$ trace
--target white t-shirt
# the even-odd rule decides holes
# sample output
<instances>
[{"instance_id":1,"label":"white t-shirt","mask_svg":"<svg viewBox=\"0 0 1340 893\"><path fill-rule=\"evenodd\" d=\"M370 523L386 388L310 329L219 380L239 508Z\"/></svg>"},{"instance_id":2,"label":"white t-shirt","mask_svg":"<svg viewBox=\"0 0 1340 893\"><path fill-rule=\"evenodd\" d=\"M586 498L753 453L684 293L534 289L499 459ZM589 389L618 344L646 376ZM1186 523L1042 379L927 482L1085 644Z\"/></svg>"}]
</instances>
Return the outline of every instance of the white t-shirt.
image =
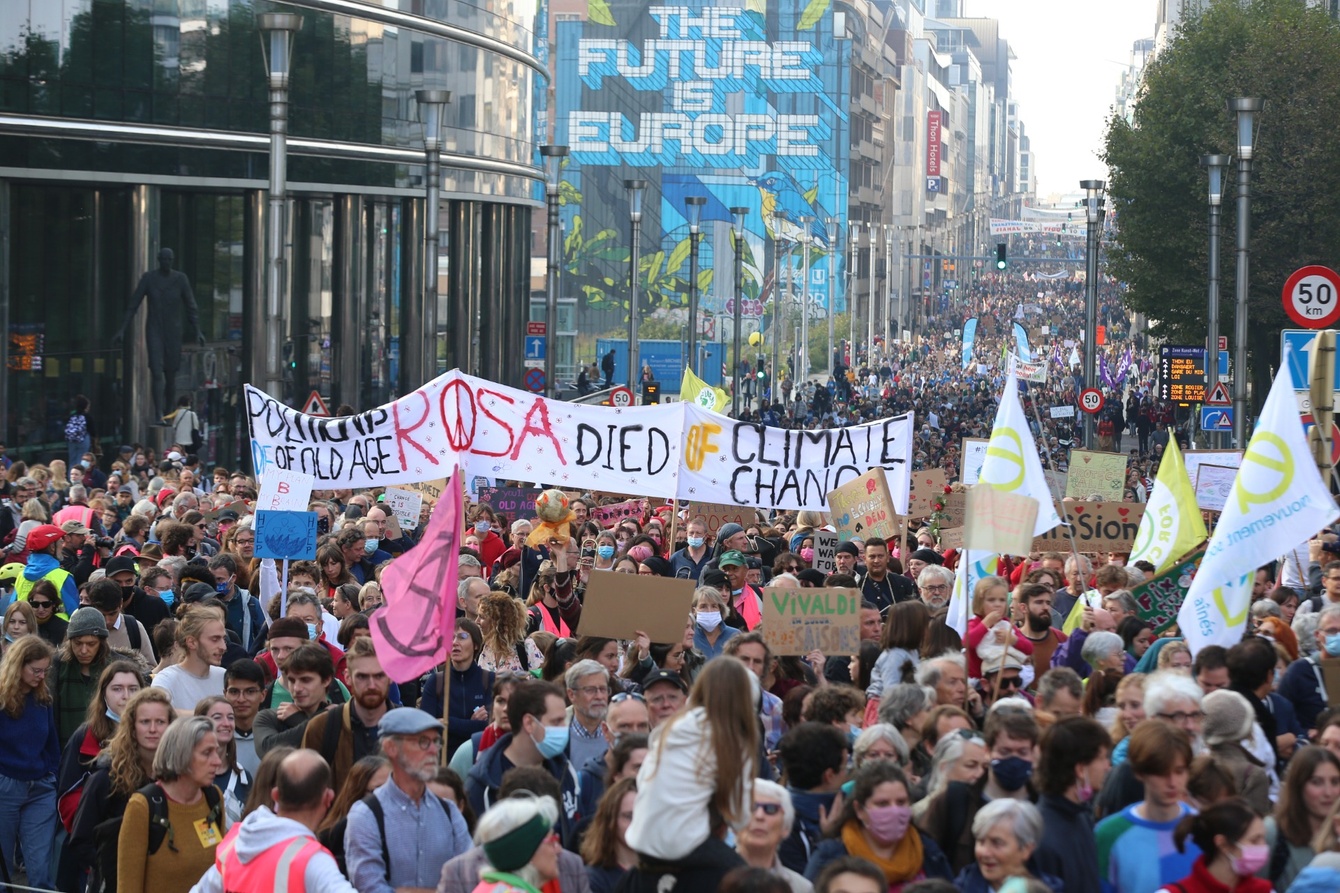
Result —
<instances>
[{"instance_id":1,"label":"white t-shirt","mask_svg":"<svg viewBox=\"0 0 1340 893\"><path fill-rule=\"evenodd\" d=\"M152 686L169 691L174 709L190 713L201 699L211 696L222 696L224 692L224 678L226 672L224 668L211 666L207 677L201 678L186 671L178 664L160 671L153 679Z\"/></svg>"}]
</instances>

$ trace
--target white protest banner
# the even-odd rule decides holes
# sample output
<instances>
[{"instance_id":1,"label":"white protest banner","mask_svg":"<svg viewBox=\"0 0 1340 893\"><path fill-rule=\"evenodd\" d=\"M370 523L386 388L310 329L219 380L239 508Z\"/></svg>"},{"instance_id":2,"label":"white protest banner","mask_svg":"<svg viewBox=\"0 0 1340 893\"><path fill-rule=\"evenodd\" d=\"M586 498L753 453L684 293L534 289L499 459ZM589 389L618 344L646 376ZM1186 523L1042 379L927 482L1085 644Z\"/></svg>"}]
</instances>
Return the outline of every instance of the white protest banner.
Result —
<instances>
[{"instance_id":1,"label":"white protest banner","mask_svg":"<svg viewBox=\"0 0 1340 893\"><path fill-rule=\"evenodd\" d=\"M1027 555L1033 547L1033 530L1040 504L1030 497L1000 490L990 486L972 487L967 493L967 514L963 537L965 548L1009 555Z\"/></svg>"},{"instance_id":2,"label":"white protest banner","mask_svg":"<svg viewBox=\"0 0 1340 893\"><path fill-rule=\"evenodd\" d=\"M1243 450L1188 450L1182 454L1182 459L1188 479L1194 487L1199 468L1203 463L1225 467L1237 468L1242 464Z\"/></svg>"},{"instance_id":3,"label":"white protest banner","mask_svg":"<svg viewBox=\"0 0 1340 893\"><path fill-rule=\"evenodd\" d=\"M1009 353L1007 369L1010 373L1017 375L1022 380L1034 383L1045 383L1047 379L1047 364L1045 360L1034 362L1022 359L1014 353Z\"/></svg>"},{"instance_id":4,"label":"white protest banner","mask_svg":"<svg viewBox=\"0 0 1340 893\"><path fill-rule=\"evenodd\" d=\"M299 471L278 469L271 467L263 472L256 507L258 511L272 511L303 512L307 511L314 484L313 476Z\"/></svg>"},{"instance_id":5,"label":"white protest banner","mask_svg":"<svg viewBox=\"0 0 1340 893\"><path fill-rule=\"evenodd\" d=\"M1229 494L1238 471L1236 467L1219 466L1208 464L1202 464L1198 467L1195 485L1195 496L1198 508L1208 511L1222 512L1226 506Z\"/></svg>"},{"instance_id":6,"label":"white protest banner","mask_svg":"<svg viewBox=\"0 0 1340 893\"><path fill-rule=\"evenodd\" d=\"M1053 406L1049 408L1049 417L1055 419L1060 418L1073 418L1075 415L1075 407L1072 405L1065 405L1063 406Z\"/></svg>"},{"instance_id":7,"label":"white protest banner","mask_svg":"<svg viewBox=\"0 0 1340 893\"><path fill-rule=\"evenodd\" d=\"M756 423L736 421L691 404L680 403L684 414L682 462L678 498L750 506L827 511L826 494L873 468L883 467L894 506L901 514L907 511L913 443L913 421L910 413L863 425L837 429L795 430L768 427Z\"/></svg>"},{"instance_id":8,"label":"white protest banner","mask_svg":"<svg viewBox=\"0 0 1340 893\"><path fill-rule=\"evenodd\" d=\"M412 530L418 526L423 499L423 494L406 489L393 488L388 488L385 492L385 506L393 515L402 527Z\"/></svg>"},{"instance_id":9,"label":"white protest banner","mask_svg":"<svg viewBox=\"0 0 1340 893\"><path fill-rule=\"evenodd\" d=\"M962 438L961 445L961 463L960 482L967 486L975 485L978 481L989 441L985 438L970 438Z\"/></svg>"},{"instance_id":10,"label":"white protest banner","mask_svg":"<svg viewBox=\"0 0 1340 893\"><path fill-rule=\"evenodd\" d=\"M1178 624L1193 653L1212 643L1229 647L1241 639L1251 598L1251 585L1256 569L1295 547L1301 535L1322 529L1340 517L1336 504L1314 463L1296 406L1288 368L1281 369L1272 386L1204 558L1178 614Z\"/></svg>"},{"instance_id":11,"label":"white protest banner","mask_svg":"<svg viewBox=\"0 0 1340 893\"><path fill-rule=\"evenodd\" d=\"M683 409L678 405L615 408L554 401L452 370L392 403L348 417L322 418L302 414L249 385L245 388L254 466L262 476L271 468L304 471L326 486L363 487L392 485L443 478L460 462L468 476L542 481L564 487L622 491L634 488L644 496L674 497L682 442Z\"/></svg>"},{"instance_id":12,"label":"white protest banner","mask_svg":"<svg viewBox=\"0 0 1340 893\"><path fill-rule=\"evenodd\" d=\"M836 531L816 530L813 535L814 543L814 551L812 567L826 575L835 573L836 569L835 555L838 544L838 535Z\"/></svg>"}]
</instances>

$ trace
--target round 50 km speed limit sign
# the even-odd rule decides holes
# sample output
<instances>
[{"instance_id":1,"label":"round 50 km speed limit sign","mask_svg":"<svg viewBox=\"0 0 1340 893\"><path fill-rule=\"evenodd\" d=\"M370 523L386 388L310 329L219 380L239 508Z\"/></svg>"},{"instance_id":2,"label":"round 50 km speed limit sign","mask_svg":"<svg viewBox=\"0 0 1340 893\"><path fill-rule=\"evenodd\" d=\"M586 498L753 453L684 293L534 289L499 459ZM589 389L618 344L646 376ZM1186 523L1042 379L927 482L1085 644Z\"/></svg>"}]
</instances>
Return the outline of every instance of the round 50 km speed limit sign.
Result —
<instances>
[{"instance_id":1,"label":"round 50 km speed limit sign","mask_svg":"<svg viewBox=\"0 0 1340 893\"><path fill-rule=\"evenodd\" d=\"M1311 265L1300 268L1289 277L1283 288L1283 307L1289 317L1300 326L1315 329L1331 328L1340 318L1340 274L1324 266Z\"/></svg>"},{"instance_id":2,"label":"round 50 km speed limit sign","mask_svg":"<svg viewBox=\"0 0 1340 893\"><path fill-rule=\"evenodd\" d=\"M1103 408L1105 400L1102 394L1098 389L1092 388L1088 388L1081 392L1079 399L1080 406L1083 411L1090 414L1095 414Z\"/></svg>"}]
</instances>

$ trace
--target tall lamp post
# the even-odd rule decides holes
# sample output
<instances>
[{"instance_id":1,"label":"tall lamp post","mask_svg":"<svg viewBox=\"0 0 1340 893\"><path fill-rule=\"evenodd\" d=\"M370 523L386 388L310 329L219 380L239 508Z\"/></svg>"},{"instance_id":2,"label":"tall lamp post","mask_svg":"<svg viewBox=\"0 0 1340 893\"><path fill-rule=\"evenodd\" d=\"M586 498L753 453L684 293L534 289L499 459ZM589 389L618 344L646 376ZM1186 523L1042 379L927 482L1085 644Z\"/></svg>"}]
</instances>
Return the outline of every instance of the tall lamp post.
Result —
<instances>
[{"instance_id":1,"label":"tall lamp post","mask_svg":"<svg viewBox=\"0 0 1340 893\"><path fill-rule=\"evenodd\" d=\"M893 306L894 286L895 282L892 263L894 238L894 226L890 224L884 224L886 247L886 263L885 267L886 297L884 312L884 347L887 352L891 343L891 319Z\"/></svg>"},{"instance_id":2,"label":"tall lamp post","mask_svg":"<svg viewBox=\"0 0 1340 893\"><path fill-rule=\"evenodd\" d=\"M556 336L559 271L561 252L561 234L559 210L559 191L562 162L569 152L569 147L560 145L542 145L539 151L545 162L546 172L547 241L545 379L548 396L556 399L558 391L555 373L557 340Z\"/></svg>"},{"instance_id":3,"label":"tall lamp post","mask_svg":"<svg viewBox=\"0 0 1340 893\"><path fill-rule=\"evenodd\" d=\"M1085 180L1080 182L1080 187L1086 194L1087 243L1086 254L1085 351L1084 370L1085 387L1094 387L1096 380L1096 352L1098 261L1099 238L1104 217L1103 202L1104 181L1098 180ZM1095 415L1085 412L1084 427L1085 448L1093 449L1094 440Z\"/></svg>"},{"instance_id":4,"label":"tall lamp post","mask_svg":"<svg viewBox=\"0 0 1340 893\"><path fill-rule=\"evenodd\" d=\"M734 254L734 301L733 324L733 370L732 415L738 418L739 412L740 393L743 384L740 373L742 356L741 351L743 283L744 224L748 211L748 207L731 207Z\"/></svg>"},{"instance_id":5,"label":"tall lamp post","mask_svg":"<svg viewBox=\"0 0 1340 893\"><path fill-rule=\"evenodd\" d=\"M685 201L690 234L690 260L688 352L690 369L698 376L700 367L698 341L699 289L698 282L699 246L702 212L707 200L702 196L687 196Z\"/></svg>"},{"instance_id":6,"label":"tall lamp post","mask_svg":"<svg viewBox=\"0 0 1340 893\"><path fill-rule=\"evenodd\" d=\"M868 262L868 299L867 340L866 345L868 366L873 368L874 364L873 355L873 346L875 334L876 299L876 279L875 270L878 251L877 234L879 224L873 223L869 227L869 244L870 248Z\"/></svg>"},{"instance_id":7,"label":"tall lamp post","mask_svg":"<svg viewBox=\"0 0 1340 893\"><path fill-rule=\"evenodd\" d=\"M800 219L802 231L801 236L801 246L803 253L803 280L800 292L801 319L800 328L801 334L797 360L798 368L797 381L798 385L808 379L809 361L809 316L811 277L810 269L812 238L812 227L816 219L811 215L802 215Z\"/></svg>"},{"instance_id":8,"label":"tall lamp post","mask_svg":"<svg viewBox=\"0 0 1340 893\"><path fill-rule=\"evenodd\" d=\"M827 321L827 368L830 380L835 372L834 357L834 312L835 290L835 263L837 224L834 218L830 216L826 220L826 232L828 244Z\"/></svg>"},{"instance_id":9,"label":"tall lamp post","mask_svg":"<svg viewBox=\"0 0 1340 893\"><path fill-rule=\"evenodd\" d=\"M770 333L772 344L772 373L774 385L774 394L777 394L776 383L780 370L781 318L784 302L781 287L781 265L783 237L782 233L783 217L774 212L773 221L774 251L773 288L773 312ZM790 258L788 249L787 257L789 277L789 264Z\"/></svg>"},{"instance_id":10,"label":"tall lamp post","mask_svg":"<svg viewBox=\"0 0 1340 893\"><path fill-rule=\"evenodd\" d=\"M285 214L286 208L286 172L288 113L288 92L293 40L303 21L301 16L288 13L263 13L257 19L268 82L270 106L270 141L267 240L268 265L264 315L266 336L265 375L266 390L272 394L282 394L282 354Z\"/></svg>"},{"instance_id":11,"label":"tall lamp post","mask_svg":"<svg viewBox=\"0 0 1340 893\"><path fill-rule=\"evenodd\" d=\"M1209 261L1208 282L1207 346L1206 360L1207 393L1213 391L1218 383L1219 298L1220 278L1220 227L1223 173L1232 161L1231 156L1214 154L1202 156L1201 163L1208 171L1209 238L1208 257ZM1216 449L1222 441L1218 432L1211 432L1209 446Z\"/></svg>"},{"instance_id":12,"label":"tall lamp post","mask_svg":"<svg viewBox=\"0 0 1340 893\"><path fill-rule=\"evenodd\" d=\"M637 274L639 264L642 203L647 181L640 179L625 179L624 185L628 193L631 228L629 323L628 328L629 343L628 386L633 392L635 405L640 402L640 357L638 327L638 310L639 300Z\"/></svg>"},{"instance_id":13,"label":"tall lamp post","mask_svg":"<svg viewBox=\"0 0 1340 893\"><path fill-rule=\"evenodd\" d=\"M1259 98L1238 97L1229 101L1229 109L1236 114L1238 161L1236 295L1234 346L1233 431L1236 449L1244 449L1246 444L1247 390L1248 385L1247 360L1249 269L1248 246L1250 222L1249 184L1256 128L1255 116L1263 109L1263 100Z\"/></svg>"},{"instance_id":14,"label":"tall lamp post","mask_svg":"<svg viewBox=\"0 0 1340 893\"><path fill-rule=\"evenodd\" d=\"M855 330L856 308L855 294L856 288L856 278L859 273L859 249L861 225L859 221L850 221L848 235L851 252L851 260L850 275L848 279L847 300L847 305L849 320L849 368L855 371L857 360L857 353L855 345Z\"/></svg>"},{"instance_id":15,"label":"tall lamp post","mask_svg":"<svg viewBox=\"0 0 1340 893\"><path fill-rule=\"evenodd\" d=\"M426 160L426 204L424 246L424 285L422 297L422 345L421 367L416 371L421 381L426 382L435 377L437 370L437 342L438 276L440 233L439 229L441 132L443 112L452 97L449 90L420 89L414 93L423 125ZM449 311L449 318L455 319L458 314Z\"/></svg>"}]
</instances>

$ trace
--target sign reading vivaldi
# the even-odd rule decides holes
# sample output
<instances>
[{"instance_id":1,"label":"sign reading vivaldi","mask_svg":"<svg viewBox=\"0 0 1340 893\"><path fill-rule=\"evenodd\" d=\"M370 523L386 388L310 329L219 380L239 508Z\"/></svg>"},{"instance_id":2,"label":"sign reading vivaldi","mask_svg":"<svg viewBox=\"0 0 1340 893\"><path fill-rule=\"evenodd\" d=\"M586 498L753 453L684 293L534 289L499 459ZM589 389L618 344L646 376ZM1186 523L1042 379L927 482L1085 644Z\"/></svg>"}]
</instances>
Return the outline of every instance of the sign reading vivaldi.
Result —
<instances>
[{"instance_id":1,"label":"sign reading vivaldi","mask_svg":"<svg viewBox=\"0 0 1340 893\"><path fill-rule=\"evenodd\" d=\"M588 0L585 19L556 22L556 140L572 150L563 174L564 260L579 316L586 311L626 313L623 294L608 283L627 275L628 197L621 178L635 176L648 181L642 221L643 311L682 308L688 288L689 262L688 197L704 198L699 283L705 313L726 313L734 295L730 208L747 207L743 253L745 307L764 307L760 329L768 336L777 281L793 282L791 293L803 292L812 315L826 309L831 283L836 310L844 310L845 237L839 230L830 284L828 218L846 220L849 162L848 83L844 74L851 41L833 39L833 5L827 0L758 4L736 0L692 0L671 6L632 0ZM805 244L810 248L809 282L803 281Z\"/></svg>"}]
</instances>

